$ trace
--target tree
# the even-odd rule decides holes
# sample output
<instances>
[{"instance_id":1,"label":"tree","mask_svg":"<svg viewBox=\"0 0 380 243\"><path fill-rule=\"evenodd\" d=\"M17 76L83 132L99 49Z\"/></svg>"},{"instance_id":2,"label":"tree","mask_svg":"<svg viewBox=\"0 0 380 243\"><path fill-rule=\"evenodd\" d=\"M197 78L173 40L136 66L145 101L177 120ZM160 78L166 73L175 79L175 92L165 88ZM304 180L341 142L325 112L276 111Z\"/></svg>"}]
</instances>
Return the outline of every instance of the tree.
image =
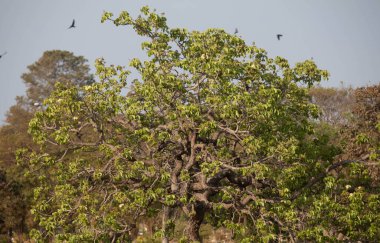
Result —
<instances>
[{"instance_id":1,"label":"tree","mask_svg":"<svg viewBox=\"0 0 380 243\"><path fill-rule=\"evenodd\" d=\"M377 160L380 153L380 93L380 85L374 85L367 87L359 88L354 92L355 98L355 103L353 107L353 114L355 115L355 119L351 126L351 136L352 134L356 135L355 140L357 147L361 146L361 149L357 148L350 148L349 150L353 152L352 156L359 157L370 157ZM352 132L353 129L356 132Z\"/></svg>"},{"instance_id":2,"label":"tree","mask_svg":"<svg viewBox=\"0 0 380 243\"><path fill-rule=\"evenodd\" d=\"M0 194L9 195L0 198L4 198L0 203L0 207L8 210L0 210L0 217L7 223L1 228L6 231L10 230L18 234L27 233L28 228L32 223L28 212L30 209L30 200L33 181L22 176L25 171L25 167L16 165L16 151L21 148L38 151L39 147L33 143L32 137L27 133L28 129L28 125L36 110L42 108L34 103L40 104L45 97L48 97L54 88L55 83L61 82L69 86L81 86L93 82L93 77L89 72L89 67L85 58L81 56L75 56L72 52L57 50L44 52L40 59L28 67L29 71L23 74L22 78L27 87L27 91L25 96L16 97L16 104L10 107L6 115L6 124L0 127L0 171L4 171L4 187L0 187Z\"/></svg>"},{"instance_id":3,"label":"tree","mask_svg":"<svg viewBox=\"0 0 380 243\"><path fill-rule=\"evenodd\" d=\"M343 119L344 122L335 122L331 120L334 129L338 129L339 133L335 139L335 143L341 148L342 152L335 158L347 163L347 167L341 167L325 178L327 190L319 195L314 197L313 204L308 213L307 227L302 233L303 237L310 240L317 240L322 241L331 240L360 241L374 242L379 241L380 235L379 229L380 223L380 179L380 162L379 158L380 138L379 114L380 108L380 85L358 88L351 91L351 99L348 103L349 105L350 119ZM341 111L347 109L347 106L339 109Z\"/></svg>"},{"instance_id":4,"label":"tree","mask_svg":"<svg viewBox=\"0 0 380 243\"><path fill-rule=\"evenodd\" d=\"M322 129L326 129L326 124L332 129L341 133L335 137L336 143L341 143L341 147L345 151L339 156L345 159L367 159L370 157L375 158L377 151L376 147L379 140L378 122L380 109L380 85L374 85L366 87L360 87L356 89L350 88L333 88L313 87L310 91L313 102L320 107L322 114L319 119Z\"/></svg>"},{"instance_id":5,"label":"tree","mask_svg":"<svg viewBox=\"0 0 380 243\"><path fill-rule=\"evenodd\" d=\"M357 88L353 93L352 117L352 122L344 126L341 132L341 138L343 141L344 152L339 156L343 159L354 158L360 160L365 160L369 162L367 165L369 172L374 178L375 180L380 181L380 169L378 165L375 161L379 161L380 151L380 85L374 85L372 86Z\"/></svg>"},{"instance_id":6,"label":"tree","mask_svg":"<svg viewBox=\"0 0 380 243\"><path fill-rule=\"evenodd\" d=\"M28 213L27 212L27 206L25 200L23 200L22 189L20 184L17 180L11 179L6 177L6 172L0 169L0 196L1 200L0 207L0 242L9 242L11 238L14 234L15 231L17 234L24 233Z\"/></svg>"},{"instance_id":7,"label":"tree","mask_svg":"<svg viewBox=\"0 0 380 243\"><path fill-rule=\"evenodd\" d=\"M312 101L320 107L322 114L318 119L323 123L327 123L336 126L342 125L346 125L352 122L352 108L354 101L354 89L342 87L338 88L326 88L317 86L310 89L310 94L312 97Z\"/></svg>"},{"instance_id":8,"label":"tree","mask_svg":"<svg viewBox=\"0 0 380 243\"><path fill-rule=\"evenodd\" d=\"M58 148L54 153L45 152L20 154L20 159L31 161L29 170L47 174L40 177L40 184L35 190L36 205L32 209L41 228L32 232L35 239L51 238L64 241L129 241L137 219L163 215L162 229L157 233L166 242L172 237L176 220L174 211L179 210L187 217L188 226L182 240L202 241L199 235L200 226L206 222L216 227L232 229L236 240L257 242L308 240L330 240L339 238L340 228L333 228L331 235L317 235L330 227L328 223L317 228L312 213L321 213L319 205L327 208L322 212L333 214L331 192L338 184L330 173L352 163L348 161L333 162L334 152L327 153L323 150L335 151L326 139L320 139L313 131L312 118L316 118L319 112L316 106L309 102L308 88L328 76L328 72L318 69L312 60L299 63L292 68L283 57L269 58L264 50L247 44L243 40L220 29L211 29L201 32L168 27L164 16L151 12L148 7L142 7L142 15L134 18L124 11L115 20L107 11L101 21L111 20L114 24L132 26L138 34L148 39L142 45L148 56L146 62L134 58L129 65L140 74L131 84L129 94L123 95L130 71L118 66L106 66L102 58L96 61L97 75L101 81L81 87L59 87L44 103L45 109L36 113L30 124L30 132L40 145L53 144ZM374 233L368 239L379 239L379 232L369 221ZM378 208L374 205L367 213L378 215ZM363 233L362 228L356 229L353 225L352 231ZM95 134L87 134L86 130L93 130ZM54 176L54 181L43 180Z\"/></svg>"},{"instance_id":9,"label":"tree","mask_svg":"<svg viewBox=\"0 0 380 243\"><path fill-rule=\"evenodd\" d=\"M81 86L89 84L94 80L90 73L90 69L85 58L82 56L75 56L72 52L59 50L52 50L44 52L42 57L35 63L29 66L28 65L29 72L23 74L22 78L27 87L26 96L28 100L31 104L38 103L42 103L45 98L49 96L54 89L56 82L63 83L67 85L76 85Z\"/></svg>"},{"instance_id":10,"label":"tree","mask_svg":"<svg viewBox=\"0 0 380 243\"><path fill-rule=\"evenodd\" d=\"M32 145L33 144L31 136L27 134L28 127L28 123L33 116L31 112L18 105L14 105L9 110L6 117L7 124L0 127L0 171L2 180L3 180L0 186L0 198L2 199L0 202L0 221L5 222L1 226L0 237L3 235L9 237L14 233L19 234L27 233L26 231L30 223L31 216L28 212L30 208L30 200L27 199L27 195L31 196L32 185L24 184L23 171L16 166L16 150L23 147L27 147L35 149L38 148ZM11 241L9 240L1 239L5 242Z\"/></svg>"}]
</instances>

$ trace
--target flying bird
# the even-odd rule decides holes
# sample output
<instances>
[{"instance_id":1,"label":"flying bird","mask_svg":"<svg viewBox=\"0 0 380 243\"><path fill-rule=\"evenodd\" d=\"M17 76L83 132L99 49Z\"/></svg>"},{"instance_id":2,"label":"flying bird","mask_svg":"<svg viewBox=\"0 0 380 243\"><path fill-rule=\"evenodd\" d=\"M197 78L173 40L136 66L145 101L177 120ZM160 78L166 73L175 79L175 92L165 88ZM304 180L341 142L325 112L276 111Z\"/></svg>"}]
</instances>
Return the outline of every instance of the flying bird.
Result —
<instances>
[{"instance_id":1,"label":"flying bird","mask_svg":"<svg viewBox=\"0 0 380 243\"><path fill-rule=\"evenodd\" d=\"M8 53L6 52L4 52L4 53L0 55L0 59L1 58Z\"/></svg>"},{"instance_id":2,"label":"flying bird","mask_svg":"<svg viewBox=\"0 0 380 243\"><path fill-rule=\"evenodd\" d=\"M75 25L75 19L73 19L73 21L71 25L68 29L77 27Z\"/></svg>"},{"instance_id":3,"label":"flying bird","mask_svg":"<svg viewBox=\"0 0 380 243\"><path fill-rule=\"evenodd\" d=\"M238 32L238 28L235 28L234 34L237 34Z\"/></svg>"},{"instance_id":4,"label":"flying bird","mask_svg":"<svg viewBox=\"0 0 380 243\"><path fill-rule=\"evenodd\" d=\"M280 34L277 34L277 39L280 40L280 38L284 35Z\"/></svg>"}]
</instances>

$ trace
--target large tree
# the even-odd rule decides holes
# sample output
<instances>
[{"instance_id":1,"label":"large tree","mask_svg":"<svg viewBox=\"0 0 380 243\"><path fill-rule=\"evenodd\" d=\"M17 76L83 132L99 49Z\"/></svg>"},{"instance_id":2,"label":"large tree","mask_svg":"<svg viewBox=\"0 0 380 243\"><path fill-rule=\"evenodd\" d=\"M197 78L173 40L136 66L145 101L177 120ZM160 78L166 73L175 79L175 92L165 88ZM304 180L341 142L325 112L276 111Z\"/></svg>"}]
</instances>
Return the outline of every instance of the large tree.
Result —
<instances>
[{"instance_id":1,"label":"large tree","mask_svg":"<svg viewBox=\"0 0 380 243\"><path fill-rule=\"evenodd\" d=\"M54 144L57 148L53 154L46 151L22 155L21 159L30 161L30 170L40 172L40 185L35 190L36 203L33 210L41 228L31 232L36 239L49 237L65 241L121 241L129 239L137 219L159 215L163 217L162 229L158 232L166 243L172 237L176 220L174 212L178 210L186 217L188 224L182 238L193 241L202 241L199 235L200 226L206 222L216 227L225 227L234 231L235 239L255 242L308 240L332 240L343 236L358 239L368 232L362 226L371 226L372 233L367 239L379 239L378 220L372 218L361 224L353 224L346 228L333 227L335 223L325 220L323 225L315 225L316 214L333 216L335 212L333 191L341 188L330 173L352 161L333 162L334 149L313 131L312 119L318 116L318 108L309 101L308 88L329 75L309 60L291 67L283 57L269 58L264 50L247 44L239 37L218 29L211 29L201 32L168 27L164 16L155 13L144 7L140 16L133 18L125 11L115 19L106 11L102 21L109 19L117 25L131 25L138 34L147 38L142 45L148 56L145 61L133 59L130 64L140 75L129 86L130 93L124 94L130 72L119 66L107 66L101 58L96 63L97 75L101 81L81 87L59 87L44 103L44 110L39 111L30 124L30 132L40 145ZM379 215L375 198L370 198L372 205L366 212L373 215ZM353 201L345 199L347 204L354 207L358 201L361 188ZM349 235L350 230L359 234Z\"/></svg>"},{"instance_id":2,"label":"large tree","mask_svg":"<svg viewBox=\"0 0 380 243\"><path fill-rule=\"evenodd\" d=\"M0 127L0 171L4 176L4 187L0 187L0 194L8 195L1 198L0 207L7 210L0 210L0 218L5 222L2 226L2 231L12 231L18 234L27 233L28 227L31 223L30 216L28 212L30 208L30 199L32 187L32 181L22 176L25 168L21 165L17 166L16 161L16 151L21 148L25 148L31 150L38 150L38 146L32 142L32 137L27 133L29 123L35 111L42 108L40 105L45 97L48 97L53 90L55 83L62 82L68 86L82 86L93 82L93 76L90 71L87 61L83 56L76 56L72 52L59 50L45 51L41 58L34 63L28 66L28 71L22 75L23 81L27 87L26 94L27 95L16 97L16 104L10 107L6 115L5 124Z\"/></svg>"},{"instance_id":3,"label":"large tree","mask_svg":"<svg viewBox=\"0 0 380 243\"><path fill-rule=\"evenodd\" d=\"M53 91L56 83L63 83L67 85L76 85L81 86L89 84L93 82L93 77L90 73L90 69L85 58L82 56L75 56L72 52L60 50L52 50L50 51L45 51L40 59L28 67L28 72L23 74L22 79L27 87L26 94L27 99L32 103L42 103L45 98Z\"/></svg>"}]
</instances>

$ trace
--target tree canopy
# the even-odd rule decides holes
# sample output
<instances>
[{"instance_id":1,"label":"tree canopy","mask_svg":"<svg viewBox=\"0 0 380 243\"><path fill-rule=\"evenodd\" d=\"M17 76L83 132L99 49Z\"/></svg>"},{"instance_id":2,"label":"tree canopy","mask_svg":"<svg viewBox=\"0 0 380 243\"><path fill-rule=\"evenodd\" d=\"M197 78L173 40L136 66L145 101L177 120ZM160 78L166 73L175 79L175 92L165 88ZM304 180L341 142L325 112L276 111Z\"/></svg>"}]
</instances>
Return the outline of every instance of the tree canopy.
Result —
<instances>
[{"instance_id":1,"label":"tree canopy","mask_svg":"<svg viewBox=\"0 0 380 243\"><path fill-rule=\"evenodd\" d=\"M26 168L21 164L17 165L16 160L16 151L21 148L38 151L39 147L34 144L31 136L27 133L28 129L28 125L36 110L41 108L40 104L44 98L48 97L54 88L54 84L58 82L62 82L66 85L71 86L79 86L91 83L93 78L89 71L89 67L86 59L82 56L76 56L71 52L59 50L45 51L41 58L28 67L28 71L21 76L27 87L26 95L16 97L16 104L10 107L6 115L5 124L0 127L0 174L4 181L0 188L1 199L0 206L0 221L4 221L0 228L1 228L0 234L4 234L8 231L17 234L27 233L29 227L33 224L29 212L34 181L23 176Z\"/></svg>"},{"instance_id":2,"label":"tree canopy","mask_svg":"<svg viewBox=\"0 0 380 243\"><path fill-rule=\"evenodd\" d=\"M125 241L129 239L137 220L143 217L163 216L162 228L155 233L167 242L174 235L177 211L186 217L188 225L182 236L183 241L202 241L199 235L200 226L206 222L214 226L233 230L235 240L247 242L292 241L302 240L323 241L341 239L360 239L375 240L380 238L379 195L374 191L367 191L369 179L364 168L354 161L333 161L338 150L325 139L315 134L313 120L320 114L317 106L310 102L308 88L328 77L327 71L318 69L314 62L309 60L291 66L285 58L268 58L266 51L220 29L209 29L203 32L168 27L164 16L143 7L139 16L133 19L126 11L115 18L107 11L101 21L109 20L116 25L131 26L138 35L145 37L142 48L147 54L146 60L133 59L129 65L140 74L128 85L130 71L120 66L107 66L101 58L96 63L98 82L89 85L68 87L60 84L44 102L43 109L37 113L30 123L29 131L42 147L42 152L19 153L19 159L30 161L30 171L38 171L40 183L34 192L35 204L33 212L41 227L31 232L35 239L52 238L63 241ZM44 151L43 147L49 144L57 146L54 152ZM354 182L348 185L349 178L355 178ZM348 168L341 174L340 167ZM123 91L128 87L127 96Z\"/></svg>"},{"instance_id":3,"label":"tree canopy","mask_svg":"<svg viewBox=\"0 0 380 243\"><path fill-rule=\"evenodd\" d=\"M53 50L49 51L45 51L40 59L28 67L28 72L23 74L22 78L27 88L26 93L26 97L32 104L36 102L40 103L49 96L57 82L66 84L67 85L78 85L80 86L90 84L93 80L87 61L83 56L75 56L72 52L60 50Z\"/></svg>"}]
</instances>

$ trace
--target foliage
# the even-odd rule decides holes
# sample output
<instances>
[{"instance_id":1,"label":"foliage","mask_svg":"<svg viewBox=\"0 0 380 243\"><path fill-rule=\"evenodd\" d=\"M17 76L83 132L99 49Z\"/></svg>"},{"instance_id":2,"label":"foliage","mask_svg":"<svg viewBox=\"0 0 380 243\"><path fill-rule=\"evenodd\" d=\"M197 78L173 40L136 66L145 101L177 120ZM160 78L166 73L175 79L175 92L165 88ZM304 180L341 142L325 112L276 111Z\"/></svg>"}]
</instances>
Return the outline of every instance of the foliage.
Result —
<instances>
[{"instance_id":1,"label":"foliage","mask_svg":"<svg viewBox=\"0 0 380 243\"><path fill-rule=\"evenodd\" d=\"M23 163L17 165L16 160L16 156L18 148L23 148L30 151L39 151L39 146L33 143L32 137L27 132L29 123L37 109L42 109L41 105L36 105L33 103L39 103L44 97L48 97L52 91L55 83L62 82L66 85L82 85L91 83L93 78L88 72L89 68L84 57L80 56L76 56L72 53L67 51L53 50L55 51L46 51L39 60L28 67L28 72L22 75L23 80L27 87L27 95L16 97L16 104L10 107L6 115L6 124L0 127L0 171L4 171L4 187L0 187L0 208L5 210L0 210L0 217L6 224L0 228L4 231L12 231L16 234L20 234L27 233L29 229L33 224L30 214L32 191L37 177L23 176L27 170L27 166ZM51 152L51 146L44 149Z\"/></svg>"},{"instance_id":2,"label":"foliage","mask_svg":"<svg viewBox=\"0 0 380 243\"><path fill-rule=\"evenodd\" d=\"M356 136L355 139L354 144L358 145L362 149L349 147L351 148L348 149L357 155L366 156L371 160L379 160L380 140L380 85L371 86L360 88L355 91L355 104L353 110L355 117L355 122L351 124L351 132Z\"/></svg>"},{"instance_id":3,"label":"foliage","mask_svg":"<svg viewBox=\"0 0 380 243\"><path fill-rule=\"evenodd\" d=\"M22 79L27 87L26 94L27 99L31 104L40 103L54 90L54 87L57 82L67 85L76 85L81 86L89 84L93 82L93 77L90 73L90 69L85 58L82 56L75 56L72 52L60 50L53 50L49 51L45 51L40 59L28 67L28 72L22 75Z\"/></svg>"},{"instance_id":4,"label":"foliage","mask_svg":"<svg viewBox=\"0 0 380 243\"><path fill-rule=\"evenodd\" d=\"M354 101L354 89L349 87L349 88L342 87L338 88L325 88L318 86L310 88L310 94L312 98L312 102L316 104L320 107L321 111L321 116L317 119L321 122L336 126L349 124L352 120L352 112Z\"/></svg>"},{"instance_id":5,"label":"foliage","mask_svg":"<svg viewBox=\"0 0 380 243\"><path fill-rule=\"evenodd\" d=\"M325 179L325 183L327 191L323 194L316 196L308 216L308 229L302 232L302 237L311 240L323 241L344 240L378 241L380 234L379 230L380 216L379 199L380 185L379 150L380 146L378 130L380 105L379 101L380 86L376 85L352 90L345 90L350 92L350 100L339 99L341 103L340 110L348 108L350 119L339 122L330 121L330 132L334 133L334 143L342 150L337 158L343 161L358 162L352 164L347 168L339 168L330 177ZM341 90L335 94L346 96L345 91ZM328 124L324 124L322 129L326 130ZM323 94L323 87L319 91Z\"/></svg>"},{"instance_id":6,"label":"foliage","mask_svg":"<svg viewBox=\"0 0 380 243\"><path fill-rule=\"evenodd\" d=\"M380 240L378 195L365 193L370 179L361 165L350 161L334 162L334 157L339 151L322 135L315 135L311 119L316 119L319 113L317 106L309 102L308 88L328 76L327 72L319 69L312 61L306 61L291 67L283 57L269 58L265 51L219 29L211 29L201 32L168 27L164 16L150 11L148 7L142 7L140 16L133 18L125 11L114 20L111 13L105 12L102 21L111 20L114 24L131 26L137 33L148 40L141 44L148 56L146 60L133 59L130 64L140 76L131 83L128 95L123 94L130 72L121 66L107 66L101 58L96 63L97 75L101 81L89 85L68 87L60 84L44 102L44 109L36 113L30 124L29 131L42 148L48 144L56 145L54 152L42 151L20 154L20 160L29 161L30 171L38 171L40 185L34 190L35 205L33 212L41 227L31 232L35 239L53 238L59 241L131 241L136 220L163 215L162 229L155 234L169 240L176 226L173 211L181 210L188 220L188 226L181 240L201 241L199 234L200 226L207 222L218 228L224 227L233 231L235 239L244 242L293 241L297 240L332 241L342 237L372 241ZM347 167L347 173L339 173L341 167Z\"/></svg>"}]
</instances>

